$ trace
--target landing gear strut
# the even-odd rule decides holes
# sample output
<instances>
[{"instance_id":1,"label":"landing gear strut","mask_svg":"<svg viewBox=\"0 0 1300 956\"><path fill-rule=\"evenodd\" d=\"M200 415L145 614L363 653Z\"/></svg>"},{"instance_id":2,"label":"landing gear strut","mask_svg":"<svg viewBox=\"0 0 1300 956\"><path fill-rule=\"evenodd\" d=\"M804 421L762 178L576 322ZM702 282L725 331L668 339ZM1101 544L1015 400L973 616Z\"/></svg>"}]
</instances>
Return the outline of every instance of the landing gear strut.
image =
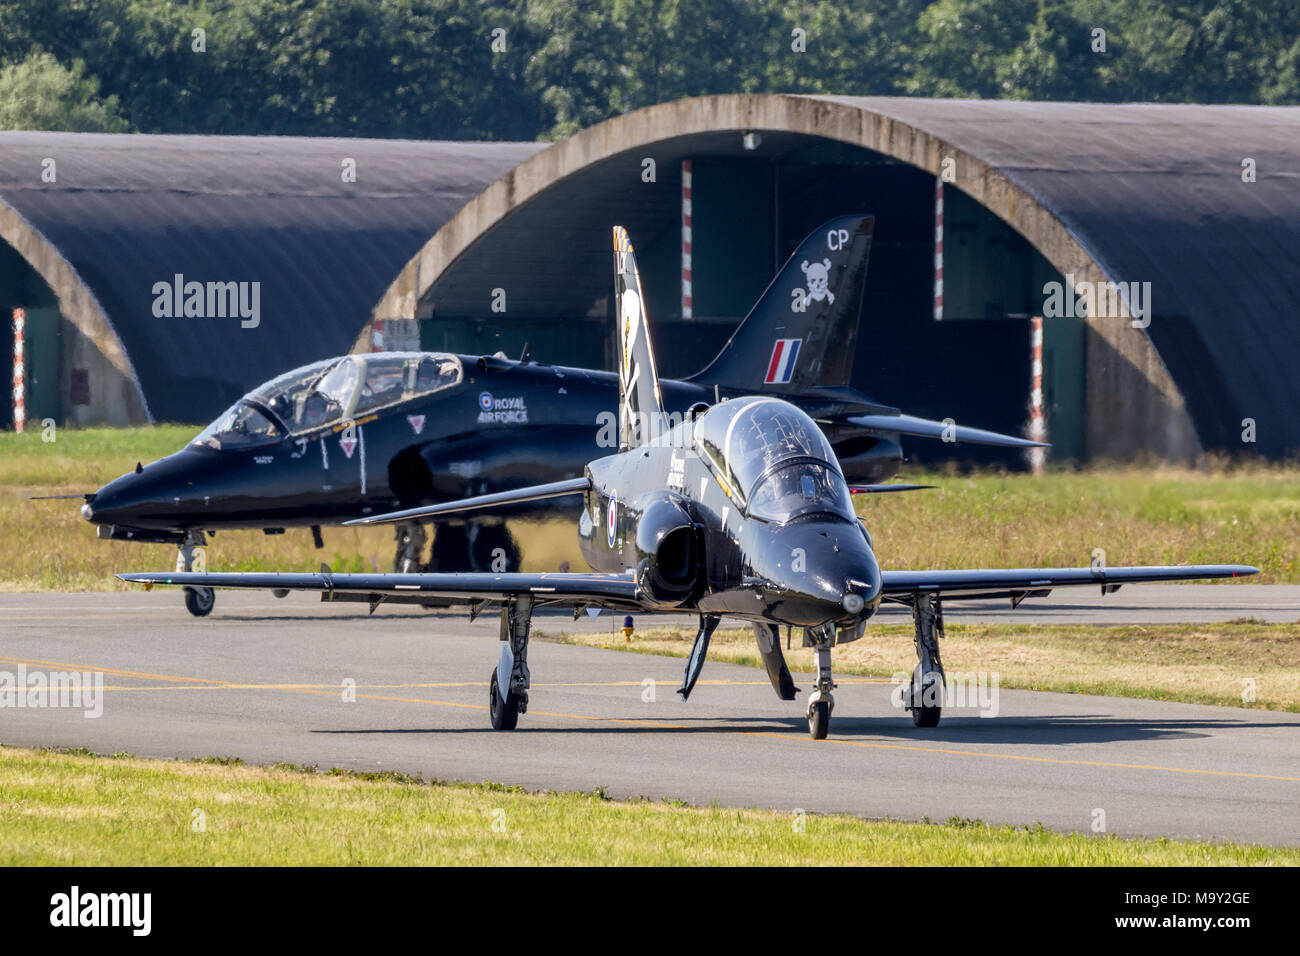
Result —
<instances>
[{"instance_id":1,"label":"landing gear strut","mask_svg":"<svg viewBox=\"0 0 1300 956\"><path fill-rule=\"evenodd\" d=\"M943 635L943 621L941 603L938 594L922 593L916 596L913 606L916 651L918 659L911 682L904 697L906 709L911 711L915 727L930 728L939 725L946 686L946 680L941 661L938 641Z\"/></svg>"},{"instance_id":2,"label":"landing gear strut","mask_svg":"<svg viewBox=\"0 0 1300 956\"><path fill-rule=\"evenodd\" d=\"M205 538L203 530L189 530L178 548L176 572L206 571L206 550L204 546ZM183 588L185 604L188 610L193 616L202 617L211 613L215 603L215 594L212 588L187 586Z\"/></svg>"},{"instance_id":3,"label":"landing gear strut","mask_svg":"<svg viewBox=\"0 0 1300 956\"><path fill-rule=\"evenodd\" d=\"M422 570L422 554L427 538L423 525L418 522L403 522L395 526L396 549L394 563L394 571L398 573L414 573Z\"/></svg>"},{"instance_id":4,"label":"landing gear strut","mask_svg":"<svg viewBox=\"0 0 1300 956\"><path fill-rule=\"evenodd\" d=\"M489 700L490 715L492 727L497 730L513 730L517 725L518 715L527 711L530 682L530 674L527 663L527 652L534 598L530 595L520 595L508 602L501 612L501 657L491 676Z\"/></svg>"},{"instance_id":5,"label":"landing gear strut","mask_svg":"<svg viewBox=\"0 0 1300 956\"><path fill-rule=\"evenodd\" d=\"M818 671L815 687L809 698L807 716L811 739L825 739L828 733L830 717L834 706L832 691L834 687L831 670L831 649L835 640L835 630L832 624L805 629L805 644L811 644L815 651Z\"/></svg>"}]
</instances>

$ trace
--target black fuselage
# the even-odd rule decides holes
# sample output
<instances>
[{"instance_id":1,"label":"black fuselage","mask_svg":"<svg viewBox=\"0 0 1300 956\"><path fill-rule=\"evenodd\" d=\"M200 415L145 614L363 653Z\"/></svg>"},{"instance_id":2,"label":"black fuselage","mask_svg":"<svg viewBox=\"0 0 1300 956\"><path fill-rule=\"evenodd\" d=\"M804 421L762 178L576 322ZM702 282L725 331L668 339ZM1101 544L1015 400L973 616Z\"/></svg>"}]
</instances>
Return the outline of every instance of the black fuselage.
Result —
<instances>
[{"instance_id":1,"label":"black fuselage","mask_svg":"<svg viewBox=\"0 0 1300 956\"><path fill-rule=\"evenodd\" d=\"M197 443L112 481L94 495L84 512L94 522L147 540L145 532L174 533L197 529L278 528L334 524L367 515L580 476L586 463L617 450L617 373L458 355L464 377L456 385L307 430L280 429L280 437L251 445L219 448ZM872 437L872 453L844 462L851 481L882 481L897 472L900 456L895 441ZM715 389L689 382L665 380L662 384L665 410L679 417L694 405L715 401ZM528 507L527 514L553 509L573 513L573 502L562 500Z\"/></svg>"}]
</instances>

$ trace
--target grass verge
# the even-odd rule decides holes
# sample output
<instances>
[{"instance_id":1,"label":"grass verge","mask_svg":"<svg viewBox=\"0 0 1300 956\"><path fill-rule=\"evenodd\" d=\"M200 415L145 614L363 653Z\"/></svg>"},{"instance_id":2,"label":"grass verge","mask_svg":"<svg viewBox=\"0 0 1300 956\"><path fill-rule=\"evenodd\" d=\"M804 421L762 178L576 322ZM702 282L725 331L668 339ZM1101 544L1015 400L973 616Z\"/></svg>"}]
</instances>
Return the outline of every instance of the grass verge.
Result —
<instances>
[{"instance_id":1,"label":"grass verge","mask_svg":"<svg viewBox=\"0 0 1300 956\"><path fill-rule=\"evenodd\" d=\"M958 818L943 824L864 821L853 817L688 806L644 800L611 801L602 793L529 793L499 786L426 783L396 774L321 773L293 766L246 767L233 757L181 762L0 747L0 865L800 865L809 863L851 865L1300 865L1300 850L1229 844L1123 839L1110 835L1061 834L1039 827L992 826Z\"/></svg>"},{"instance_id":2,"label":"grass verge","mask_svg":"<svg viewBox=\"0 0 1300 956\"><path fill-rule=\"evenodd\" d=\"M941 650L947 674L997 672L1000 687L1142 698L1300 712L1300 624L1274 624L1248 620L1214 624L1134 626L947 624ZM834 668L839 674L884 677L909 674L915 660L912 625L872 625L861 640L834 648ZM660 627L640 630L629 644L607 634L539 634L561 642L680 657L688 657L695 635L693 630ZM762 667L751 629L727 629L716 631L709 646L709 659ZM791 670L815 671L812 650L799 647L796 634L792 649L785 652Z\"/></svg>"}]
</instances>

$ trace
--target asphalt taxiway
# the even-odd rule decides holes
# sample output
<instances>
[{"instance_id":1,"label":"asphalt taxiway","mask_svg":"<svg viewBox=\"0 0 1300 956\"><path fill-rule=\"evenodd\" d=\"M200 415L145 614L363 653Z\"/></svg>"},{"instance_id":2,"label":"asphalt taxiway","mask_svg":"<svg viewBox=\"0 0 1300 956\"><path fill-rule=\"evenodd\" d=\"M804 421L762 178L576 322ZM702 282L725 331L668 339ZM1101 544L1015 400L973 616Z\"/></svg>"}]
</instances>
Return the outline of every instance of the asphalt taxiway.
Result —
<instances>
[{"instance_id":1,"label":"asphalt taxiway","mask_svg":"<svg viewBox=\"0 0 1300 956\"><path fill-rule=\"evenodd\" d=\"M191 619L173 588L154 592L0 595L0 671L73 671L103 674L103 716L88 719L75 708L0 708L0 743L25 746L71 746L156 757L234 755L254 764L278 761L565 790L604 788L613 797L679 798L691 803L850 813L873 818L944 820L953 816L1089 832L1102 811L1108 832L1300 845L1300 715L1115 698L1001 690L997 718L982 718L974 708L946 712L940 727L922 731L891 704L888 681L842 677L828 741L809 740L800 702L780 702L758 670L710 661L689 703L677 698L682 660L534 641L532 706L514 733L493 732L488 725L486 684L498 653L496 616L470 622L463 612L353 607L321 604L312 595L221 592L211 618ZM1158 586L1133 587L1104 599L1062 590L1062 604L949 608L949 619L1115 623L1300 618L1300 587ZM538 615L537 630L610 629L613 619Z\"/></svg>"}]
</instances>

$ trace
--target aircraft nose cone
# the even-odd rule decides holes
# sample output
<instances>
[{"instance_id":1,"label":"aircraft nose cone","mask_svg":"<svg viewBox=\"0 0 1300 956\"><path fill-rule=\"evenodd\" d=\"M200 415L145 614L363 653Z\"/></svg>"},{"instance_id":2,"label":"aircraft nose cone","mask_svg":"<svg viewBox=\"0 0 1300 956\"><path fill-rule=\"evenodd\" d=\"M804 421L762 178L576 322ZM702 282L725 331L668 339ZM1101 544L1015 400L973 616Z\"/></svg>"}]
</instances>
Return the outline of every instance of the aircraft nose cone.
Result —
<instances>
[{"instance_id":1,"label":"aircraft nose cone","mask_svg":"<svg viewBox=\"0 0 1300 956\"><path fill-rule=\"evenodd\" d=\"M196 472L196 464L191 453L186 449L144 467L140 466L120 476L99 489L81 510L83 518L97 524L136 527L163 527L174 521L175 501L178 493L189 491Z\"/></svg>"},{"instance_id":2,"label":"aircraft nose cone","mask_svg":"<svg viewBox=\"0 0 1300 956\"><path fill-rule=\"evenodd\" d=\"M134 495L132 475L125 475L104 486L97 491L93 500L83 505L80 510L82 517L88 521L98 524L115 524L123 514L123 508Z\"/></svg>"},{"instance_id":3,"label":"aircraft nose cone","mask_svg":"<svg viewBox=\"0 0 1300 956\"><path fill-rule=\"evenodd\" d=\"M855 528L843 521L792 526L783 532L792 550L803 552L803 565L783 568L776 573L776 579L783 582L789 598L782 610L799 626L809 626L831 620L844 623L869 617L880 604L882 583L878 564L864 536Z\"/></svg>"},{"instance_id":4,"label":"aircraft nose cone","mask_svg":"<svg viewBox=\"0 0 1300 956\"><path fill-rule=\"evenodd\" d=\"M849 577L846 581L841 603L847 613L859 615L866 611L870 614L880 602L882 589L882 578L873 554L868 550L860 558L865 558L860 569L861 577Z\"/></svg>"}]
</instances>

